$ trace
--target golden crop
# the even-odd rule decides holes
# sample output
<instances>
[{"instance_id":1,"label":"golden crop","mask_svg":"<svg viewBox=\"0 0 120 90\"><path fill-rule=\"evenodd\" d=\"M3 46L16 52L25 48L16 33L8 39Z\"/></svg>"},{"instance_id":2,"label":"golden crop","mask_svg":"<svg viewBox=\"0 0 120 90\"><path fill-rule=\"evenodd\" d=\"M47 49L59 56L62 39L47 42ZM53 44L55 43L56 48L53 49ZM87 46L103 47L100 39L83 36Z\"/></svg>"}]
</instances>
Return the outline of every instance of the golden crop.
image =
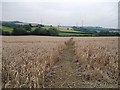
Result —
<instances>
[{"instance_id":1,"label":"golden crop","mask_svg":"<svg viewBox=\"0 0 120 90\"><path fill-rule=\"evenodd\" d=\"M65 48L66 42L71 38L69 37L51 37L31 36L3 36L2 45L2 76L3 88L44 88L45 77L45 73L49 73L51 69L59 60L61 51ZM75 55L76 61L79 65L78 72L80 78L81 76L81 80L86 81L95 82L110 83L113 85L117 85L118 79L118 38L116 37L76 37L72 40L76 43L74 44L75 48Z\"/></svg>"},{"instance_id":2,"label":"golden crop","mask_svg":"<svg viewBox=\"0 0 120 90\"><path fill-rule=\"evenodd\" d=\"M96 38L94 37L92 38L75 38L75 48L76 58L79 63L80 69L79 69L81 77L85 80L94 81L106 82L110 83L115 84L117 85L118 79L118 38L116 37L112 37L104 38L106 37L100 38L101 37Z\"/></svg>"},{"instance_id":3,"label":"golden crop","mask_svg":"<svg viewBox=\"0 0 120 90\"><path fill-rule=\"evenodd\" d=\"M3 87L8 88L33 88L31 87L37 88L44 87L44 75L45 71L49 71L52 65L53 66L58 59L59 61L59 51L63 49L64 45L64 41L66 41L66 39L50 37L3 37L3 44L2 67L2 77Z\"/></svg>"}]
</instances>

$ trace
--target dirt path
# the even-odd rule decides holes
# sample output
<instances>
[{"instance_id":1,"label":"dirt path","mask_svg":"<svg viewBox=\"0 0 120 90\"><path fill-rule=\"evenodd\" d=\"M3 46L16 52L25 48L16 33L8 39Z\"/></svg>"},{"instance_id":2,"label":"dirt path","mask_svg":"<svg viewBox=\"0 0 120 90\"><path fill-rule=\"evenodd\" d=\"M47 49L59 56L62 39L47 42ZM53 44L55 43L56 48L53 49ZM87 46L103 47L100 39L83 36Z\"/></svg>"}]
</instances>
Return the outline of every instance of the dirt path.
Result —
<instances>
[{"instance_id":1,"label":"dirt path","mask_svg":"<svg viewBox=\"0 0 120 90\"><path fill-rule=\"evenodd\" d=\"M75 61L75 56L74 45L75 41L74 43L73 38L71 38L68 42L64 43L66 44L66 46L61 55L61 59L59 61L53 68L50 73L48 73L45 77L45 87L48 88L76 88L81 87L82 84L80 83L82 83L80 77L79 75L78 77L78 72L77 70L79 66Z\"/></svg>"}]
</instances>

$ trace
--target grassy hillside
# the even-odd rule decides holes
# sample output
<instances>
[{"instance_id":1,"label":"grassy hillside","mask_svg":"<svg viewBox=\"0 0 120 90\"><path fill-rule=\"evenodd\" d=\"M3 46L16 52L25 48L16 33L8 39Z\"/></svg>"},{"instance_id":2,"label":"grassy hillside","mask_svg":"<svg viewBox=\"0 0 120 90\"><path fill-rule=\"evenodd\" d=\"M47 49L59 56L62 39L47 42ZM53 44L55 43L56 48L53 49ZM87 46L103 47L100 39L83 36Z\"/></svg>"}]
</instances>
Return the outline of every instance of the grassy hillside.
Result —
<instances>
[{"instance_id":1,"label":"grassy hillside","mask_svg":"<svg viewBox=\"0 0 120 90\"><path fill-rule=\"evenodd\" d=\"M6 32L10 32L11 33L13 29L13 28L8 27L4 26L0 26L0 30L1 29Z\"/></svg>"},{"instance_id":2,"label":"grassy hillside","mask_svg":"<svg viewBox=\"0 0 120 90\"><path fill-rule=\"evenodd\" d=\"M64 27L55 27L60 31L59 35L62 36L92 36L92 34L84 34L80 31L76 31L71 28L68 29Z\"/></svg>"}]
</instances>

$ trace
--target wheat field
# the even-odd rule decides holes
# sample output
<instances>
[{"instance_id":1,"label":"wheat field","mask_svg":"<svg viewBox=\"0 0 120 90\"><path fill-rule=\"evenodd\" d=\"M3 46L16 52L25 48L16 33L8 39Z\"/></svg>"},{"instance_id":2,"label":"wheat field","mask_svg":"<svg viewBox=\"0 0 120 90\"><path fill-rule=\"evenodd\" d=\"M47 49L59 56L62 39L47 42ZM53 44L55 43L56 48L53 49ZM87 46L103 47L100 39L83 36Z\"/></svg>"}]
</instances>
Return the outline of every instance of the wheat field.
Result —
<instances>
[{"instance_id":1,"label":"wheat field","mask_svg":"<svg viewBox=\"0 0 120 90\"><path fill-rule=\"evenodd\" d=\"M46 73L50 72L52 67L58 62L59 62L60 55L62 50L66 47L65 44L70 38L71 37L50 37L30 36L4 36L2 40L2 87L5 88L44 88L45 77L45 73ZM94 82L98 81L104 83L110 83L115 87L117 87L118 73L118 38L116 37L74 37L74 39L73 39L75 43L74 48L75 46L75 55L76 59L75 59L79 64L79 70L78 72L83 80L88 80L86 81Z\"/></svg>"},{"instance_id":2,"label":"wheat field","mask_svg":"<svg viewBox=\"0 0 120 90\"><path fill-rule=\"evenodd\" d=\"M94 38L75 38L75 43L76 41L75 48L76 58L80 65L80 74L81 76L84 80L93 81L93 82L98 81L104 83L115 84L117 88L118 82L118 38L116 37L105 37L107 38L103 37L96 38L92 37Z\"/></svg>"},{"instance_id":3,"label":"wheat field","mask_svg":"<svg viewBox=\"0 0 120 90\"><path fill-rule=\"evenodd\" d=\"M3 62L2 67L3 71L2 75L3 81L3 87L12 88L17 88L21 87L22 88L24 87L29 88L27 87L32 88L32 87L37 88L44 87L44 73L46 69L49 70L51 66L53 66L56 61L58 60L59 56L59 52L64 46L64 42L66 39L46 37L9 37L3 37L3 55L2 60Z\"/></svg>"}]
</instances>

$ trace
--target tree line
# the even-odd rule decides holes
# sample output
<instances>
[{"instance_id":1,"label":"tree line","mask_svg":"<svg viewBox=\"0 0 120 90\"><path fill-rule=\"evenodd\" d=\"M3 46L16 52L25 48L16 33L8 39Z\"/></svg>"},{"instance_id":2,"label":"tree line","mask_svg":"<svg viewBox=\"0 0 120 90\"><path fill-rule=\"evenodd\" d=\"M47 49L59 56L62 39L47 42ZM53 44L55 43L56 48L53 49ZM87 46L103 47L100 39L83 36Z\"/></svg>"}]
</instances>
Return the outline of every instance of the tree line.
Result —
<instances>
[{"instance_id":1,"label":"tree line","mask_svg":"<svg viewBox=\"0 0 120 90\"><path fill-rule=\"evenodd\" d=\"M36 29L32 30L32 27L29 25L16 25L18 26L14 26L12 32L10 32L2 30L2 35L17 35L15 36L22 35L40 35L51 36L55 36L59 35L59 30L56 29L58 28L50 27L47 29L42 27L44 26L38 26L34 28Z\"/></svg>"},{"instance_id":2,"label":"tree line","mask_svg":"<svg viewBox=\"0 0 120 90\"><path fill-rule=\"evenodd\" d=\"M74 25L73 29L77 31L80 31L80 33L85 34L92 34L94 36L120 36L120 33L118 32L111 32L108 30L102 29L104 30L97 30L93 29L95 30L83 28L75 27ZM116 31L120 31L118 30L120 29L116 30Z\"/></svg>"}]
</instances>

